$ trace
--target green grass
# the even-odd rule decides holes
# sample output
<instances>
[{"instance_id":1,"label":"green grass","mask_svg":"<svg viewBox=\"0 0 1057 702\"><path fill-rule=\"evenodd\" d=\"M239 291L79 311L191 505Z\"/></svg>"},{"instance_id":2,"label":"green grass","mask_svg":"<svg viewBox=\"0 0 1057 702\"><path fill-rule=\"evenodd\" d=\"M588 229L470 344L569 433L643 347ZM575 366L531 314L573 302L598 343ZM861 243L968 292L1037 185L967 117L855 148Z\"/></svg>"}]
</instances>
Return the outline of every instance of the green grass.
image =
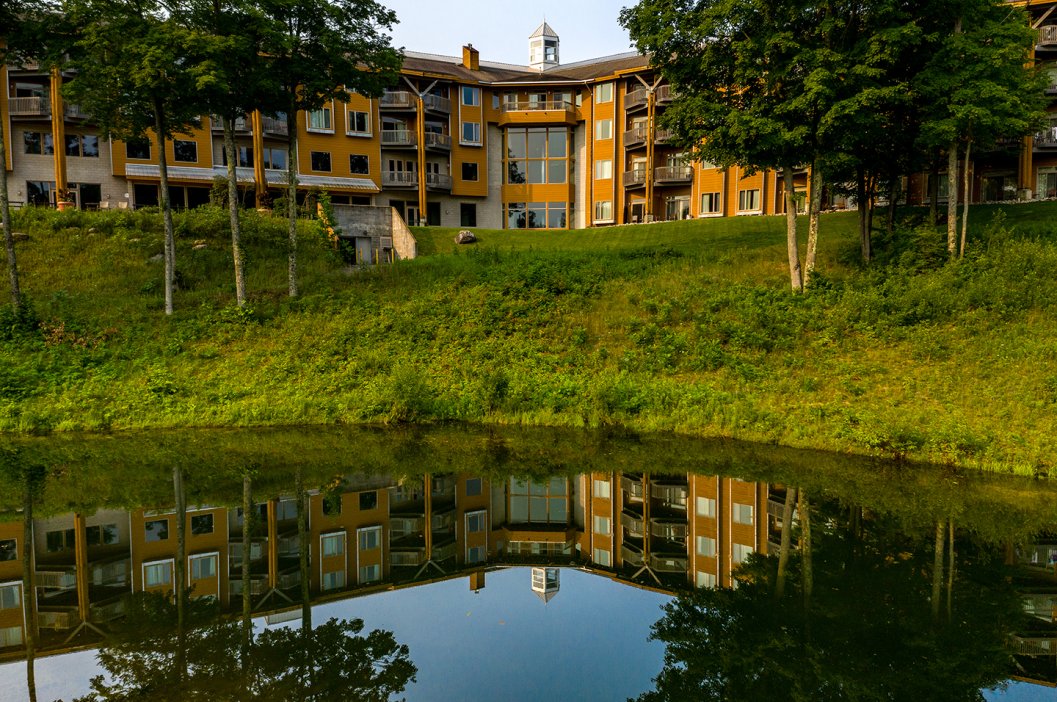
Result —
<instances>
[{"instance_id":1,"label":"green grass","mask_svg":"<svg viewBox=\"0 0 1057 702\"><path fill-rule=\"evenodd\" d=\"M878 233L879 263L859 268L855 213L826 214L822 220L819 287L805 297L789 294L782 218L734 218L563 232L478 231L479 244L455 246L453 229L415 229L423 258L372 270L346 270L309 221L302 228L302 298L287 298L284 222L248 213L246 240L251 311L234 310L225 212L192 211L179 217L177 314L167 319L161 312L161 238L157 216L146 212L74 213L21 211L16 226L31 237L18 245L23 281L37 319L26 322L0 315L0 431L25 432L183 427L446 421L557 426L623 426L857 453L921 459L1033 474L1049 472L1057 447L1057 340L1052 291L1057 283L1057 203L973 208L969 258L955 265L933 265L943 235L904 231L891 242ZM996 210L1005 216L1005 225L991 223Z\"/></svg>"}]
</instances>

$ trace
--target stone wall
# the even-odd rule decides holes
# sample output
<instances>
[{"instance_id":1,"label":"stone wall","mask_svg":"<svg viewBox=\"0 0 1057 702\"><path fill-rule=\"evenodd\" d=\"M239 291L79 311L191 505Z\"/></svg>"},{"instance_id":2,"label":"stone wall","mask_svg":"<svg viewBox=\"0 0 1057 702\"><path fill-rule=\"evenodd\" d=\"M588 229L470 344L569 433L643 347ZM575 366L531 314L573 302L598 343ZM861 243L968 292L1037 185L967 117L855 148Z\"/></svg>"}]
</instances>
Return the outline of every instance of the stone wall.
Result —
<instances>
[{"instance_id":1,"label":"stone wall","mask_svg":"<svg viewBox=\"0 0 1057 702\"><path fill-rule=\"evenodd\" d=\"M343 238L370 238L374 261L388 261L392 256L396 260L411 259L417 257L417 242L399 213L394 208L383 206L351 205L332 205L337 224Z\"/></svg>"}]
</instances>

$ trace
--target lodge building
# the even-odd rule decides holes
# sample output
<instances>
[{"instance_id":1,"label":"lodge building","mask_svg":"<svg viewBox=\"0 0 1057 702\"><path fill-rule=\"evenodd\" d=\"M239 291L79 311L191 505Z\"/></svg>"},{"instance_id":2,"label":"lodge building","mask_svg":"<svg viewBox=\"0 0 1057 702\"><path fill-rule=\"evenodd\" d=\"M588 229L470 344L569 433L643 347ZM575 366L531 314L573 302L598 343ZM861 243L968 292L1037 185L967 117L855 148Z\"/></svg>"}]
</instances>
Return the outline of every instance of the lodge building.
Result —
<instances>
[{"instance_id":1,"label":"lodge building","mask_svg":"<svg viewBox=\"0 0 1057 702\"><path fill-rule=\"evenodd\" d=\"M353 94L347 104L336 101L315 112L297 114L296 121L254 113L237 121L238 176L247 205L265 206L285 189L288 129L298 130L297 172L300 188L327 190L336 204L390 206L409 224L498 228L579 228L662 220L784 213L782 173L766 171L750 175L737 165L723 170L706 163L686 163L657 121L675 95L649 68L647 58L635 52L561 65L559 35L545 22L529 37L529 62L522 66L482 61L477 50L468 44L456 58L407 51L399 82L376 100ZM0 66L7 91L0 91L0 113L5 121L10 196L15 205L56 205L60 193L74 206L85 208L124 208L158 204L157 141L125 142L104 140L78 106L64 102L60 87L73 76L31 64ZM1049 127L1031 138L976 157L971 165L973 202L1057 197L1057 115ZM191 208L208 202L211 182L225 173L220 120L205 115L196 127L166 143L173 204ZM1057 62L1057 4L1043 1L1028 8L1039 33L1036 55L1040 62ZM928 178L910 177L902 193L909 204L929 203ZM808 179L802 170L794 177L799 203L807 197ZM946 200L946 178L940 178L938 200ZM840 208L848 202L827 197L827 206ZM1052 88L1046 92L1057 94L1057 63Z\"/></svg>"}]
</instances>

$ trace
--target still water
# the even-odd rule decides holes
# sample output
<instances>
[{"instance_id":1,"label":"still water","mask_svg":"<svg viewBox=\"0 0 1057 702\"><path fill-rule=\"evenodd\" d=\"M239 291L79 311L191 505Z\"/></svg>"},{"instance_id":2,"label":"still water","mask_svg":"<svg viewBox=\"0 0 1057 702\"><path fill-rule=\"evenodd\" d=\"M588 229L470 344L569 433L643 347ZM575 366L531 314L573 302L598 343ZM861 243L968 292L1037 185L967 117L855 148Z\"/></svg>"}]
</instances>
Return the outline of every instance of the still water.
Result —
<instances>
[{"instance_id":1,"label":"still water","mask_svg":"<svg viewBox=\"0 0 1057 702\"><path fill-rule=\"evenodd\" d=\"M0 447L0 700L269 700L273 699L554 700L1018 700L1057 699L1057 490L1050 483L739 444L650 436L440 428L410 431L347 430L236 432L29 440Z\"/></svg>"}]
</instances>

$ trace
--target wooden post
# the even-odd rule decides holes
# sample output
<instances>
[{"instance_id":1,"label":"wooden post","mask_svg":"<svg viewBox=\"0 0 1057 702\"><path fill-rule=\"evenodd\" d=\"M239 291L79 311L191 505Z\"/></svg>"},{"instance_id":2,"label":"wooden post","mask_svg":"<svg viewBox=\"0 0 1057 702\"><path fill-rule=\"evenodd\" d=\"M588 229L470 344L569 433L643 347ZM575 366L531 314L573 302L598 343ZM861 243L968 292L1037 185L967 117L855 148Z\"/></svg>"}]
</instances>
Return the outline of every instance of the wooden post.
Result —
<instances>
[{"instance_id":1,"label":"wooden post","mask_svg":"<svg viewBox=\"0 0 1057 702\"><path fill-rule=\"evenodd\" d=\"M267 193L268 189L263 156L264 149L263 132L263 118L260 110L256 110L251 113L252 135L254 162L255 205L259 209L267 208Z\"/></svg>"},{"instance_id":2,"label":"wooden post","mask_svg":"<svg viewBox=\"0 0 1057 702\"><path fill-rule=\"evenodd\" d=\"M57 68L52 68L50 82L51 125L52 129L56 207L61 210L71 207L68 191L65 139L64 105L61 93L62 81L62 76Z\"/></svg>"}]
</instances>

